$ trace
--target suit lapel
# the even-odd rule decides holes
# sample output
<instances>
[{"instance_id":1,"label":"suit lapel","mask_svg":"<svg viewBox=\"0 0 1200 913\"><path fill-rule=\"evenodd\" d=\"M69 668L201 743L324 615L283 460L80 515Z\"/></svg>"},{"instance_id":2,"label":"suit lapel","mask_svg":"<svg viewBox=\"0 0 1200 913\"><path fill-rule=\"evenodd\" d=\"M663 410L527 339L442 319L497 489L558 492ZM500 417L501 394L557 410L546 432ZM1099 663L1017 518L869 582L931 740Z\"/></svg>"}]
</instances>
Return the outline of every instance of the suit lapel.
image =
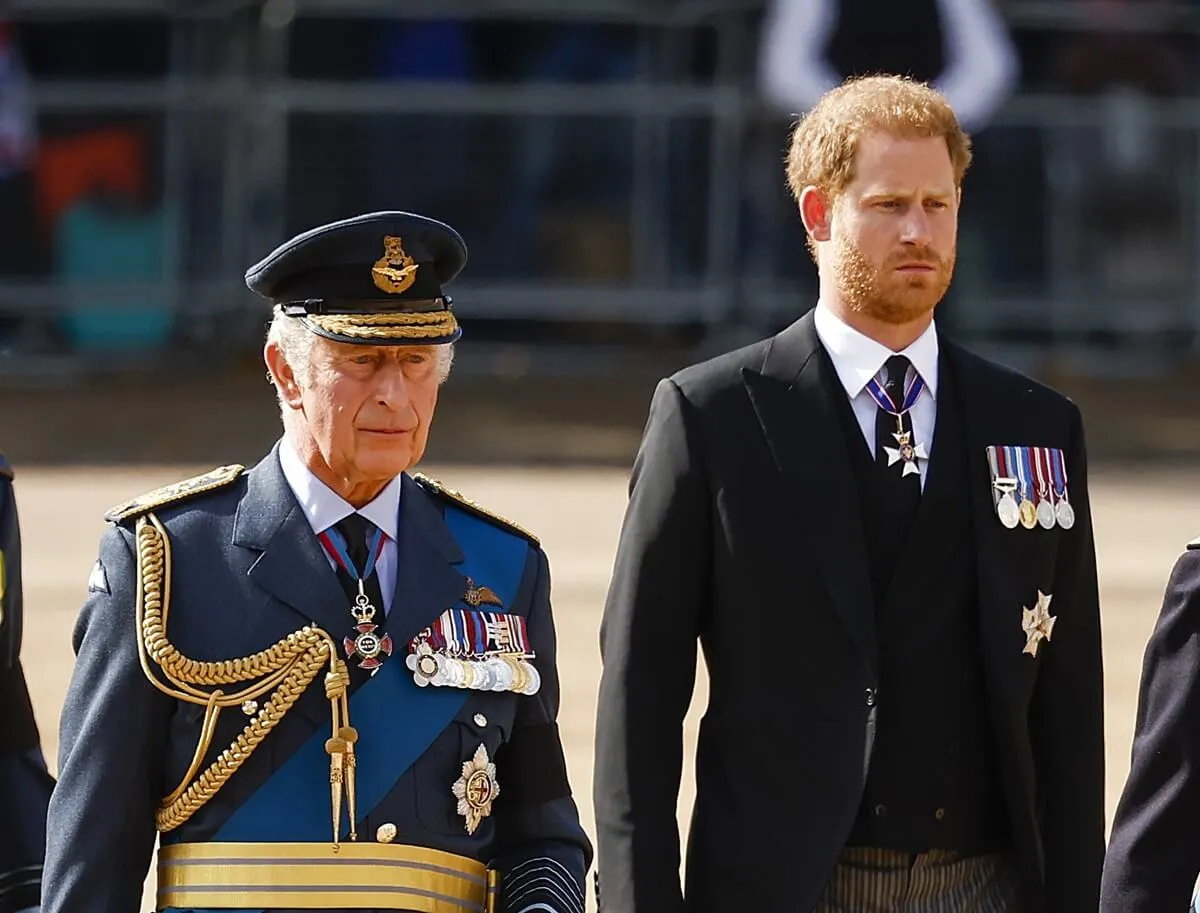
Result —
<instances>
[{"instance_id":1,"label":"suit lapel","mask_svg":"<svg viewBox=\"0 0 1200 913\"><path fill-rule=\"evenodd\" d=\"M466 591L466 580L455 566L463 560L461 549L446 525L439 506L406 474L402 479L397 547L399 559L394 593L386 627L401 652L410 639L434 621L441 613L459 601Z\"/></svg>"},{"instance_id":2,"label":"suit lapel","mask_svg":"<svg viewBox=\"0 0 1200 913\"><path fill-rule=\"evenodd\" d=\"M234 524L233 541L235 545L261 552L248 571L250 580L297 613L305 623L316 623L338 640L352 625L345 595L327 558L283 474L276 448L250 472L247 493L239 505Z\"/></svg>"},{"instance_id":3,"label":"suit lapel","mask_svg":"<svg viewBox=\"0 0 1200 913\"><path fill-rule=\"evenodd\" d=\"M986 446L998 443L995 417L1004 413L996 391L996 379L986 377L975 359L951 345L948 349L959 386L967 454L967 485L972 511L977 551L979 592L980 628L988 676L998 693L1015 709L1019 710L1033 682L1035 665L1029 656L1021 652L1024 641L1021 631L1022 583L1023 572L1018 559L1010 555L1009 540L1014 533L1004 528L997 518L991 493L991 478L986 457Z\"/></svg>"},{"instance_id":4,"label":"suit lapel","mask_svg":"<svg viewBox=\"0 0 1200 913\"><path fill-rule=\"evenodd\" d=\"M784 480L784 491L790 502L790 514L797 519L792 523L815 557L831 599L871 666L877 661L874 610L856 490L844 436L830 397L829 383L839 383L817 337L812 311L773 339L761 372L744 371L744 382L777 467Z\"/></svg>"}]
</instances>

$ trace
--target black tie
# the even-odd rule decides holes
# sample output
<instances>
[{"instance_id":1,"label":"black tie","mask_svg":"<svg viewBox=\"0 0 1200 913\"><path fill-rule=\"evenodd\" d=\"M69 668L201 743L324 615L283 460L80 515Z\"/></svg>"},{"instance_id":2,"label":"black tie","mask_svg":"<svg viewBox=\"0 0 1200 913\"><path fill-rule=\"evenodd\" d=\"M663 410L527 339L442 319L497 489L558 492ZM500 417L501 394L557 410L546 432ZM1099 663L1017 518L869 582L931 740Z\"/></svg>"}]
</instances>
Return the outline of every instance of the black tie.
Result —
<instances>
[{"instance_id":1,"label":"black tie","mask_svg":"<svg viewBox=\"0 0 1200 913\"><path fill-rule=\"evenodd\" d=\"M904 461L895 459L895 453L903 445L896 435L902 431L909 436L909 443L915 447L919 442L915 440L910 413L904 412L899 421L896 414L901 412L904 400L905 380L910 363L906 356L896 355L888 359L883 370L883 390L892 405L890 411L877 407L875 457L880 466L889 470L892 475L920 493L919 473L904 474ZM888 449L894 451L890 455Z\"/></svg>"},{"instance_id":2,"label":"black tie","mask_svg":"<svg viewBox=\"0 0 1200 913\"><path fill-rule=\"evenodd\" d=\"M368 544L377 527L359 513L355 512L338 522L335 527L345 540L348 555L360 575L365 571L369 555ZM364 582L364 591L371 604L376 610L372 623L383 626L385 611L385 605L382 599L377 569L373 569L371 574ZM352 606L359 593L359 585L357 579L337 564L337 576ZM347 613L348 626L353 626L355 620Z\"/></svg>"},{"instance_id":3,"label":"black tie","mask_svg":"<svg viewBox=\"0 0 1200 913\"><path fill-rule=\"evenodd\" d=\"M910 363L906 357L894 354L886 363L882 387L894 407L889 411L877 407L876 422L876 459L882 479L880 493L883 503L878 506L885 511L896 533L895 541L900 548L906 541L920 503L921 489L919 472L904 473L905 459L895 457L904 444L895 437L901 430L909 435L909 444L914 447L919 443L914 437L911 415L905 412L899 424L896 415L903 406L905 382Z\"/></svg>"}]
</instances>

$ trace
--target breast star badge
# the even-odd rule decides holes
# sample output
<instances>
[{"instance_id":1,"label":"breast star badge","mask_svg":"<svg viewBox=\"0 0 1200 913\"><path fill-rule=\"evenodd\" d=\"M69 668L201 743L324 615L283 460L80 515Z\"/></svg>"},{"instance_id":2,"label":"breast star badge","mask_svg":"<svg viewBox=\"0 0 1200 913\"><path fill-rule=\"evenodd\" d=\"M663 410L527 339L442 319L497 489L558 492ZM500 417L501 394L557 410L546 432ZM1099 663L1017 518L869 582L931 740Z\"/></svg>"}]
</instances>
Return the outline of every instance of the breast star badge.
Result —
<instances>
[{"instance_id":1,"label":"breast star badge","mask_svg":"<svg viewBox=\"0 0 1200 913\"><path fill-rule=\"evenodd\" d=\"M1043 594L1039 589L1037 601L1034 609L1022 609L1022 628L1028 640L1022 652L1035 657L1042 640L1050 641L1053 628L1057 617L1049 614L1049 606L1052 598L1051 594Z\"/></svg>"},{"instance_id":2,"label":"breast star badge","mask_svg":"<svg viewBox=\"0 0 1200 913\"><path fill-rule=\"evenodd\" d=\"M887 454L889 467L903 460L902 477L919 472L918 459L929 459L924 444L920 443L913 445L912 436L910 432L892 433L898 446L894 448L887 447L883 448Z\"/></svg>"},{"instance_id":3,"label":"breast star badge","mask_svg":"<svg viewBox=\"0 0 1200 913\"><path fill-rule=\"evenodd\" d=\"M462 766L462 775L454 784L452 788L453 795L458 799L457 812L465 818L465 826L468 834L473 834L484 818L491 814L493 804L500 791L494 763L490 762L485 745L480 744L471 760L464 762Z\"/></svg>"}]
</instances>

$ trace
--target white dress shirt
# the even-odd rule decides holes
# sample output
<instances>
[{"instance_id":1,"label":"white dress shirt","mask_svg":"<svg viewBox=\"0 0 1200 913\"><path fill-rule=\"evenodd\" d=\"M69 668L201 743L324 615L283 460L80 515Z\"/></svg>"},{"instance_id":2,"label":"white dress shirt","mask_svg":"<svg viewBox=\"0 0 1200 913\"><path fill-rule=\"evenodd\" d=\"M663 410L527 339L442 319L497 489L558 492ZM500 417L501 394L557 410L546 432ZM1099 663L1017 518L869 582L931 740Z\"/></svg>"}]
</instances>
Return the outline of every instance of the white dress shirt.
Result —
<instances>
[{"instance_id":1,"label":"white dress shirt","mask_svg":"<svg viewBox=\"0 0 1200 913\"><path fill-rule=\"evenodd\" d=\"M356 512L355 508L320 481L302 461L292 445L285 439L280 443L279 454L282 471L316 535L328 529L349 515ZM390 609L396 580L398 557L397 549L398 515L401 492L400 478L394 478L371 502L356 511L384 532L385 537L376 568L384 604L385 615ZM326 555L332 568L333 559Z\"/></svg>"},{"instance_id":2,"label":"white dress shirt","mask_svg":"<svg viewBox=\"0 0 1200 913\"><path fill-rule=\"evenodd\" d=\"M866 389L867 383L881 372L888 358L896 354L907 357L926 384L909 412L912 422L914 443L923 445L927 453L931 450L936 419L936 401L938 386L938 340L934 323L916 340L899 354L846 324L825 305L818 303L814 313L815 329L821 343L828 353L842 385L846 391L869 452L874 456L876 447L875 426L878 407ZM923 490L928 470L928 459L917 458L921 484Z\"/></svg>"}]
</instances>

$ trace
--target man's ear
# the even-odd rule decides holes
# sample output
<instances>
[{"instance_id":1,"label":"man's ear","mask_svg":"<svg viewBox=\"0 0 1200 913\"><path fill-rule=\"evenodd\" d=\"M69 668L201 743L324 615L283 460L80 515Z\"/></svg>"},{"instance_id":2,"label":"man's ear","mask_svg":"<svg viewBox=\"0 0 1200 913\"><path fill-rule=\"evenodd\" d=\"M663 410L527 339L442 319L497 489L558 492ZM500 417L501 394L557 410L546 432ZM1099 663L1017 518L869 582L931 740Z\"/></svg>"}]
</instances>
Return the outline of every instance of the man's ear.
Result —
<instances>
[{"instance_id":1,"label":"man's ear","mask_svg":"<svg viewBox=\"0 0 1200 913\"><path fill-rule=\"evenodd\" d=\"M817 242L829 241L831 237L831 225L832 203L828 195L823 191L814 186L808 186L802 190L799 200L799 207L802 221L809 235Z\"/></svg>"},{"instance_id":2,"label":"man's ear","mask_svg":"<svg viewBox=\"0 0 1200 913\"><path fill-rule=\"evenodd\" d=\"M301 388L293 368L287 360L278 343L271 341L266 344L264 351L264 360L277 389L280 400L294 410L302 407L302 397Z\"/></svg>"}]
</instances>

